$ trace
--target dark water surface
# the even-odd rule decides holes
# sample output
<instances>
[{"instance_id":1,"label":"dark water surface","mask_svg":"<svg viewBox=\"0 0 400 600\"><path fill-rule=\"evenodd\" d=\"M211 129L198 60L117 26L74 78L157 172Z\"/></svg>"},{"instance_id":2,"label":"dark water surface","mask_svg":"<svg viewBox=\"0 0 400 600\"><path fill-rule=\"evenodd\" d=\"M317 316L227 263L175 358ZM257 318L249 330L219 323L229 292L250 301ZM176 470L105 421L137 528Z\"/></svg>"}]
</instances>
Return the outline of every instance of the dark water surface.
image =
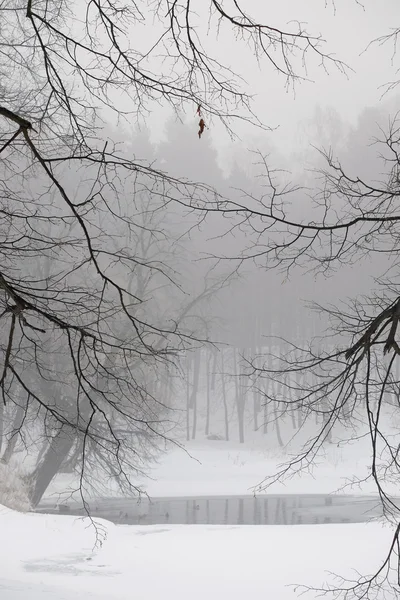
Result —
<instances>
[{"instance_id":1,"label":"dark water surface","mask_svg":"<svg viewBox=\"0 0 400 600\"><path fill-rule=\"evenodd\" d=\"M327 495L277 495L210 497L186 497L140 498L106 498L90 501L91 516L104 518L118 524L145 525L174 524L241 525L281 525L341 523L352 523L365 522L382 516L382 509L378 498L373 496ZM70 502L58 507L53 501L48 499L39 505L37 512L56 514L84 515L85 511L79 503Z\"/></svg>"}]
</instances>

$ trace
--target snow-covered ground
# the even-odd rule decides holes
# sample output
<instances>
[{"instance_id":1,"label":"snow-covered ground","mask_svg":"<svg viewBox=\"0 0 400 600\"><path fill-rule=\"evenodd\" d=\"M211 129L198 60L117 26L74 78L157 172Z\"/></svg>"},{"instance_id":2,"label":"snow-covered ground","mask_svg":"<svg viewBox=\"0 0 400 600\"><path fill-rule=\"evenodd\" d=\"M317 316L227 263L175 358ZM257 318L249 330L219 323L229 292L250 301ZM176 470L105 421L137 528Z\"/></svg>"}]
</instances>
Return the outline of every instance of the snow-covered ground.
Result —
<instances>
[{"instance_id":1,"label":"snow-covered ground","mask_svg":"<svg viewBox=\"0 0 400 600\"><path fill-rule=\"evenodd\" d=\"M268 452L256 447L243 448L238 444L229 444L214 442L214 446L191 443L186 445L187 453L179 449L175 449L165 455L151 473L152 480L143 481L143 485L151 496L216 495L241 495L252 493L254 488L268 476L275 475L281 463L287 461L289 457L280 452ZM313 468L312 473L302 473L283 482L275 483L270 492L291 494L306 493L331 493L341 488L353 479L355 473L365 476L368 467L365 454L360 456L353 454L352 459L346 461L342 451L335 446L327 449L326 454ZM352 490L365 493L376 492L372 483L361 488L357 486Z\"/></svg>"},{"instance_id":2,"label":"snow-covered ground","mask_svg":"<svg viewBox=\"0 0 400 600\"><path fill-rule=\"evenodd\" d=\"M283 453L266 451L256 446L241 446L237 443L216 442L191 442L186 445L186 451L176 447L161 457L159 462L149 470L149 478L135 481L153 497L189 496L242 495L249 494L268 475L274 475L279 464L288 459ZM352 447L339 448L335 445L328 446L325 455L313 467L312 472L297 475L282 483L277 483L270 489L271 493L295 494L300 493L315 493L328 494L340 490L352 481L355 475L363 479L368 473L368 460L369 452L365 443ZM45 495L46 499L70 495L71 490L77 490L77 479L69 475L60 475L52 482ZM346 486L344 492L371 494L377 493L374 485L372 481L359 486ZM118 495L118 488L110 481L101 491L101 495Z\"/></svg>"},{"instance_id":3,"label":"snow-covered ground","mask_svg":"<svg viewBox=\"0 0 400 600\"><path fill-rule=\"evenodd\" d=\"M102 546L92 551L96 539L95 530L88 520L73 517L18 513L0 507L0 600L76 600L81 598L99 600L166 600L242 600L246 598L267 598L283 600L296 598L291 584L320 585L328 579L327 570L351 576L351 568L370 573L379 564L390 542L391 528L378 523L348 525L225 527L221 526L116 526L106 521L97 521L97 530Z\"/></svg>"}]
</instances>

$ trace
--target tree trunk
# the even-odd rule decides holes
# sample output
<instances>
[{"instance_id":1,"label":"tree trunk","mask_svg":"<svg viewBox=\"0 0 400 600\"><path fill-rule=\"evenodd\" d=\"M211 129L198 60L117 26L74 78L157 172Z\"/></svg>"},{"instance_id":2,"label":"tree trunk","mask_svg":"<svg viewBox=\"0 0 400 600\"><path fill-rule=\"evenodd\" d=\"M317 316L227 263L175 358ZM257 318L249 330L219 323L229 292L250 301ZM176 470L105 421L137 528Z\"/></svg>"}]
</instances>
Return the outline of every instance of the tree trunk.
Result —
<instances>
[{"instance_id":1,"label":"tree trunk","mask_svg":"<svg viewBox=\"0 0 400 600\"><path fill-rule=\"evenodd\" d=\"M76 438L72 429L64 427L51 439L48 448L41 461L35 469L34 473L31 475L32 487L30 491L30 500L33 507L37 506L47 488L59 470L63 462L70 452Z\"/></svg>"},{"instance_id":2,"label":"tree trunk","mask_svg":"<svg viewBox=\"0 0 400 600\"><path fill-rule=\"evenodd\" d=\"M238 363L237 351L235 348L234 353L235 382L236 392L236 402L238 422L239 436L239 442L244 444L244 418L245 400L245 396L243 386L242 378L240 374L240 366Z\"/></svg>"},{"instance_id":3,"label":"tree trunk","mask_svg":"<svg viewBox=\"0 0 400 600\"><path fill-rule=\"evenodd\" d=\"M195 402L198 390L199 383L200 369L201 350L196 350L194 358L194 364L193 385L192 392L190 398L190 407L193 407Z\"/></svg>"},{"instance_id":4,"label":"tree trunk","mask_svg":"<svg viewBox=\"0 0 400 600\"><path fill-rule=\"evenodd\" d=\"M253 382L253 429L255 432L259 430L258 419L258 414L260 410L260 393L258 388L256 387L257 383L256 377ZM261 354L261 348L257 347L259 327L258 320L256 317L255 323L254 342L254 346L252 354L257 356Z\"/></svg>"},{"instance_id":5,"label":"tree trunk","mask_svg":"<svg viewBox=\"0 0 400 600\"><path fill-rule=\"evenodd\" d=\"M327 399L323 399L323 426L325 427L327 426L328 430L326 434L326 441L329 443L333 442L332 441L332 430L330 425L327 425L331 414L328 404L326 400Z\"/></svg>"},{"instance_id":6,"label":"tree trunk","mask_svg":"<svg viewBox=\"0 0 400 600\"><path fill-rule=\"evenodd\" d=\"M166 404L169 408L171 406L174 392L174 385L171 376L169 376L168 383L168 385L166 389Z\"/></svg>"},{"instance_id":7,"label":"tree trunk","mask_svg":"<svg viewBox=\"0 0 400 600\"><path fill-rule=\"evenodd\" d=\"M210 356L207 364L207 368L206 383L207 387L206 402L207 402L206 409L206 418L205 431L205 435L208 436L210 432L210 410L211 392L212 380L210 371L211 367L211 361L212 357Z\"/></svg>"},{"instance_id":8,"label":"tree trunk","mask_svg":"<svg viewBox=\"0 0 400 600\"><path fill-rule=\"evenodd\" d=\"M264 435L268 433L268 399L266 395L268 392L268 388L267 390L268 383L264 383L264 391L263 412L263 433Z\"/></svg>"},{"instance_id":9,"label":"tree trunk","mask_svg":"<svg viewBox=\"0 0 400 600\"><path fill-rule=\"evenodd\" d=\"M245 440L244 433L244 410L240 410L242 411L238 412L239 426L239 441L242 445L243 444Z\"/></svg>"},{"instance_id":10,"label":"tree trunk","mask_svg":"<svg viewBox=\"0 0 400 600\"><path fill-rule=\"evenodd\" d=\"M245 378L240 373L240 366L237 360L235 360L236 375L236 379L238 383L237 394L237 408L239 431L239 442L242 444L245 440L245 431L244 420L246 399ZM245 351L243 353L245 356Z\"/></svg>"},{"instance_id":11,"label":"tree trunk","mask_svg":"<svg viewBox=\"0 0 400 600\"><path fill-rule=\"evenodd\" d=\"M193 414L192 433L192 439L194 439L196 438L197 428L197 395L195 395L193 401Z\"/></svg>"},{"instance_id":12,"label":"tree trunk","mask_svg":"<svg viewBox=\"0 0 400 600\"><path fill-rule=\"evenodd\" d=\"M187 354L187 358L186 379L186 440L189 441L190 439L190 362L189 357Z\"/></svg>"},{"instance_id":13,"label":"tree trunk","mask_svg":"<svg viewBox=\"0 0 400 600\"><path fill-rule=\"evenodd\" d=\"M291 414L293 429L297 430L298 428L298 422L296 418L296 410L293 408L294 404L292 401L290 410Z\"/></svg>"},{"instance_id":14,"label":"tree trunk","mask_svg":"<svg viewBox=\"0 0 400 600\"><path fill-rule=\"evenodd\" d=\"M226 386L224 368L224 352L225 351L221 350L221 368L222 372L221 377L222 392L224 408L225 431L225 437L226 441L229 441L229 418L227 401L226 394Z\"/></svg>"},{"instance_id":15,"label":"tree trunk","mask_svg":"<svg viewBox=\"0 0 400 600\"><path fill-rule=\"evenodd\" d=\"M200 370L200 362L201 354L198 349L195 354L194 369L194 374L192 394L191 393L190 404L193 409L192 439L196 439L197 427L197 395L199 382Z\"/></svg>"},{"instance_id":16,"label":"tree trunk","mask_svg":"<svg viewBox=\"0 0 400 600\"><path fill-rule=\"evenodd\" d=\"M4 408L5 408L4 404L2 400L0 400L0 455L1 453L3 443L4 425Z\"/></svg>"},{"instance_id":17,"label":"tree trunk","mask_svg":"<svg viewBox=\"0 0 400 600\"><path fill-rule=\"evenodd\" d=\"M3 455L1 460L4 464L8 464L14 452L15 448L18 438L18 433L20 429L24 419L26 408L26 402L24 406L23 404L18 404L14 417L11 434L9 438Z\"/></svg>"},{"instance_id":18,"label":"tree trunk","mask_svg":"<svg viewBox=\"0 0 400 600\"><path fill-rule=\"evenodd\" d=\"M83 454L83 438L78 438L74 443L71 451L66 458L62 464L60 468L60 473L73 473L79 461Z\"/></svg>"},{"instance_id":19,"label":"tree trunk","mask_svg":"<svg viewBox=\"0 0 400 600\"><path fill-rule=\"evenodd\" d=\"M258 391L254 389L253 392L253 417L254 431L258 431L258 415L260 402L259 401L259 395Z\"/></svg>"},{"instance_id":20,"label":"tree trunk","mask_svg":"<svg viewBox=\"0 0 400 600\"><path fill-rule=\"evenodd\" d=\"M278 414L276 407L275 406L274 415L274 421L276 429L277 437L278 442L280 447L283 447L283 441L281 436L279 419Z\"/></svg>"},{"instance_id":21,"label":"tree trunk","mask_svg":"<svg viewBox=\"0 0 400 600\"><path fill-rule=\"evenodd\" d=\"M301 429L303 425L303 414L301 409L300 406L297 410L298 420L298 429Z\"/></svg>"},{"instance_id":22,"label":"tree trunk","mask_svg":"<svg viewBox=\"0 0 400 600\"><path fill-rule=\"evenodd\" d=\"M215 391L216 374L217 370L217 353L215 350L213 353L213 362L211 376L211 391Z\"/></svg>"},{"instance_id":23,"label":"tree trunk","mask_svg":"<svg viewBox=\"0 0 400 600\"><path fill-rule=\"evenodd\" d=\"M268 406L266 398L264 401L263 410L263 434L267 434L268 432Z\"/></svg>"},{"instance_id":24,"label":"tree trunk","mask_svg":"<svg viewBox=\"0 0 400 600\"><path fill-rule=\"evenodd\" d=\"M47 450L49 443L47 438L45 437L44 436L44 441L42 442L41 447L38 453L38 455L36 461L36 465L40 464Z\"/></svg>"}]
</instances>

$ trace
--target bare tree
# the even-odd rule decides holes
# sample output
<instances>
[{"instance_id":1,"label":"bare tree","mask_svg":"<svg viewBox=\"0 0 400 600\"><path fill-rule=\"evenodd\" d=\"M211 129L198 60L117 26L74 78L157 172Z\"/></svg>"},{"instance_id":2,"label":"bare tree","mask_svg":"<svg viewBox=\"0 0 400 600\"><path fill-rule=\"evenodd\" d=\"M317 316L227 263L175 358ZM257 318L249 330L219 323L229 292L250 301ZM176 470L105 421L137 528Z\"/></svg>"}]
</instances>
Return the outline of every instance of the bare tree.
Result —
<instances>
[{"instance_id":1,"label":"bare tree","mask_svg":"<svg viewBox=\"0 0 400 600\"><path fill-rule=\"evenodd\" d=\"M268 190L260 199L247 193L245 203L227 201L223 204L218 202L203 208L220 212L231 219L229 231L239 226L247 232L246 247L242 253L229 258L240 260L268 261L268 266L280 268L287 274L296 266L326 274L336 268L367 258L384 271L382 276L371 279L371 294L343 301L342 305L324 307L314 304L314 308L330 321L330 327L325 337L316 337L307 345L282 339L269 354L248 359L247 374L256 379L258 389L274 387L274 393L264 393L276 423L284 416L302 413L301 427L309 418L314 424L315 434L307 440L299 453L282 466L278 472L268 477L257 489L261 490L300 471L309 469L316 461L324 445L339 427L344 439L352 440L359 435L368 436L370 443L370 469L366 476L354 477L349 485L374 480L387 519L398 523L400 504L391 494L389 486L400 481L399 438L388 430L388 414L394 427L399 418L399 367L400 344L398 326L400 319L400 292L398 267L400 174L400 123L394 118L388 131L377 144L378 148L380 180L372 172L369 180L350 172L329 152L323 153L327 168L318 174L313 189L303 190L299 187L286 185L278 172L271 170L263 156L261 161ZM387 586L398 595L400 586L398 578L400 534L398 525L386 558L374 574L328 588L331 592L349 597L375 598L384 593ZM302 218L295 212L302 201ZM359 425L366 425L366 432L360 434ZM306 216L311 210L313 215L308 221ZM310 194L313 204L307 205ZM254 243L248 244L251 235Z\"/></svg>"},{"instance_id":2,"label":"bare tree","mask_svg":"<svg viewBox=\"0 0 400 600\"><path fill-rule=\"evenodd\" d=\"M0 375L0 386L3 404L15 403L22 396L27 399L25 412L57 446L55 464L79 436L83 441L79 490L85 491L88 462L94 446L105 470L129 484L129 473L142 471L139 440L165 437L168 431L159 400L148 386L149 375L172 364L199 337L173 315L167 319L165 312L141 296L139 278L151 272L166 285L179 286L177 275L164 263L143 258L139 248L132 249L129 242L141 228L142 193L152 196L152 211L169 216L172 204L181 217L193 214L193 208L217 196L209 187L172 177L134 156L134 150L117 146L120 135L106 136L103 123L110 120L120 133L124 122L147 116L157 102L177 110L198 110L207 123L210 118L220 119L230 130L232 116L263 126L254 113L245 85L219 57L204 50L210 27L217 35L225 26L240 39L290 83L303 76L304 56L309 54L344 71L344 64L324 54L321 37L309 34L300 24L279 30L246 13L237 1L231 9L214 0L198 14L188 0L149 2L48 2L44 0L4 0L0 6L1 31L0 138L0 192L2 199L0 234L0 280L3 328L1 342L3 359ZM136 33L146 27L142 44ZM44 277L43 264L50 265L50 273ZM34 489L34 502L41 495ZM17 426L22 433L24 420Z\"/></svg>"},{"instance_id":3,"label":"bare tree","mask_svg":"<svg viewBox=\"0 0 400 600\"><path fill-rule=\"evenodd\" d=\"M220 375L221 385L221 389L224 411L224 416L225 436L225 440L229 442L229 413L227 399L226 381L225 366L225 356L223 348L220 353L221 371Z\"/></svg>"}]
</instances>

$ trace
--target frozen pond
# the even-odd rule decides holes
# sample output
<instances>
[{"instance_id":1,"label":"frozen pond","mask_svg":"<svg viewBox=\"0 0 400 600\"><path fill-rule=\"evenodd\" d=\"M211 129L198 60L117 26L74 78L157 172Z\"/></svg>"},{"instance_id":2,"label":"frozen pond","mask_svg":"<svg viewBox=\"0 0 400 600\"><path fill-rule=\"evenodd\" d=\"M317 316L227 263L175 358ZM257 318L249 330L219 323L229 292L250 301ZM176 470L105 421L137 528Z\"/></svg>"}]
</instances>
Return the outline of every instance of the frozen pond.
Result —
<instances>
[{"instance_id":1,"label":"frozen pond","mask_svg":"<svg viewBox=\"0 0 400 600\"><path fill-rule=\"evenodd\" d=\"M281 525L343 523L352 523L365 522L383 515L378 497L368 496L330 495L304 495L278 495L211 497L190 497L140 498L107 498L91 501L90 510L93 516L105 518L115 523L136 525L181 524L232 525ZM78 515L85 514L81 504L70 502L58 507L49 499L38 506L38 512Z\"/></svg>"}]
</instances>

